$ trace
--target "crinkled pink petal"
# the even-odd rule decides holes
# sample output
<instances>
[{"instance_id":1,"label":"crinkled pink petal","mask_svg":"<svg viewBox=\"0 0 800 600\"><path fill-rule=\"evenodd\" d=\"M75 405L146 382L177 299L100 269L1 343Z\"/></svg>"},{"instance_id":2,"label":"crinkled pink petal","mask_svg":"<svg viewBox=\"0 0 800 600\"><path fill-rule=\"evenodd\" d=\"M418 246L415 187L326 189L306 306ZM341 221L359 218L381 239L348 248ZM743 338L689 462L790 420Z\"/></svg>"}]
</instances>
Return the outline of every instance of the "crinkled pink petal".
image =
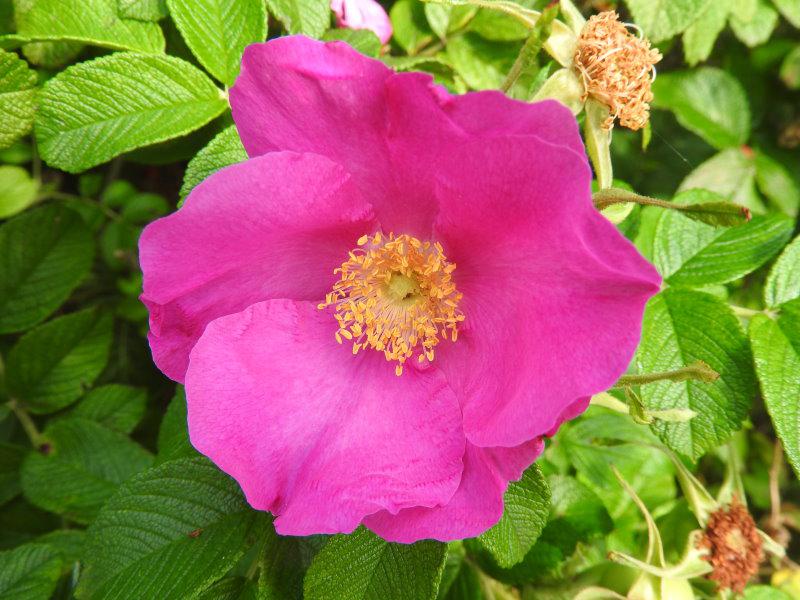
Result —
<instances>
[{"instance_id":1,"label":"crinkled pink petal","mask_svg":"<svg viewBox=\"0 0 800 600\"><path fill-rule=\"evenodd\" d=\"M342 168L323 156L282 152L251 159L218 172L196 187L180 210L149 225L142 234L139 245L144 284L142 299L150 311L150 343L156 365L170 377L182 382L191 349L209 322L223 315L240 311L253 303L274 297L321 300L335 279L333 272L364 232L375 228L369 208Z\"/></svg>"},{"instance_id":2,"label":"crinkled pink petal","mask_svg":"<svg viewBox=\"0 0 800 600\"><path fill-rule=\"evenodd\" d=\"M367 517L364 521L364 525L387 541L409 543L424 539L447 541L477 536L495 524L503 514L503 495L510 479L518 479L524 470L542 452L543 444L539 439L517 448L503 448L497 449L481 448L468 443L464 459L464 471L459 488L451 500L443 506L428 508L420 507L404 509L395 514L390 511L384 510Z\"/></svg>"},{"instance_id":3,"label":"crinkled pink petal","mask_svg":"<svg viewBox=\"0 0 800 600\"><path fill-rule=\"evenodd\" d=\"M336 327L332 315L308 302L269 300L211 322L193 349L186 380L190 442L240 483L251 506L276 514L275 527L280 534L301 535L352 531L366 515L383 510L397 512L407 507L440 505L449 502L460 483L465 444L458 401L437 369L409 369L399 378L381 354L373 352L353 357L350 347L336 343L333 334Z\"/></svg>"},{"instance_id":4,"label":"crinkled pink petal","mask_svg":"<svg viewBox=\"0 0 800 600\"><path fill-rule=\"evenodd\" d=\"M331 8L336 16L337 26L353 29L367 29L373 31L383 44L387 43L392 35L392 25L388 15L382 6L374 0L331 0Z\"/></svg>"},{"instance_id":5,"label":"crinkled pink petal","mask_svg":"<svg viewBox=\"0 0 800 600\"><path fill-rule=\"evenodd\" d=\"M478 446L513 446L553 431L564 418L571 418L586 407L586 397L610 387L625 370L639 341L643 309L648 298L659 291L660 279L655 270L615 228L592 207L590 188L591 175L585 157L563 145L554 145L533 136L508 136L466 142L443 158L438 166L440 212L435 232L444 245L449 259L458 265L453 277L463 297L460 307L467 316L457 342L438 345L436 361L461 399L467 439ZM562 108L553 120L563 123L564 135L577 135L570 112Z\"/></svg>"}]
</instances>

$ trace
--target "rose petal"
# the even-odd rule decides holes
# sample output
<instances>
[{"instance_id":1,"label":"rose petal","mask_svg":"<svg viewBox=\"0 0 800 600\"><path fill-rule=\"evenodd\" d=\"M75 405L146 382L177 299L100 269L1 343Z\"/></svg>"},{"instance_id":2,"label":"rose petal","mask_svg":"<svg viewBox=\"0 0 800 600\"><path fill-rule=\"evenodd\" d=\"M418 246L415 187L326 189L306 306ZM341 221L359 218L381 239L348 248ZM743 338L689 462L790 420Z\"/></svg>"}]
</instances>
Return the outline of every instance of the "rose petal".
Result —
<instances>
[{"instance_id":1,"label":"rose petal","mask_svg":"<svg viewBox=\"0 0 800 600\"><path fill-rule=\"evenodd\" d=\"M374 32L383 44L387 43L392 35L392 25L388 15L382 6L374 0L331 0L331 8L337 18L337 25L353 29L368 29Z\"/></svg>"},{"instance_id":2,"label":"rose petal","mask_svg":"<svg viewBox=\"0 0 800 600\"><path fill-rule=\"evenodd\" d=\"M503 496L508 485L509 479L518 479L524 471L542 451L543 445L539 439L516 448L480 448L468 443L464 461L464 471L460 486L451 500L443 506L428 508L421 507L404 509L395 514L388 510L381 511L366 518L363 523L375 533L388 541L410 543L423 539L432 539L447 541L477 536L495 524L503 514Z\"/></svg>"},{"instance_id":3,"label":"rose petal","mask_svg":"<svg viewBox=\"0 0 800 600\"><path fill-rule=\"evenodd\" d=\"M408 370L399 378L380 353L368 352L353 356L349 345L337 345L333 335L336 325L332 315L307 302L269 300L211 322L193 350L186 379L189 431L192 444L240 483L251 506L274 513L279 534L298 535L352 531L366 515L382 510L394 512L410 506L434 506L449 501L459 484L465 445L457 400L437 369Z\"/></svg>"},{"instance_id":4,"label":"rose petal","mask_svg":"<svg viewBox=\"0 0 800 600\"><path fill-rule=\"evenodd\" d=\"M375 229L368 204L364 203L344 170L323 156L285 152L266 155L226 168L197 186L180 210L147 226L138 244L145 285L142 299L150 311L150 342L156 364L171 378L182 382L192 346L210 321L222 315L238 312L254 302L276 297L321 300L335 280L333 273L362 234Z\"/></svg>"},{"instance_id":5,"label":"rose petal","mask_svg":"<svg viewBox=\"0 0 800 600\"><path fill-rule=\"evenodd\" d=\"M591 175L584 155L528 135L467 141L439 164L439 216L436 228L449 259L458 265L453 277L463 297L460 307L467 317L457 342L438 345L436 361L461 399L468 441L481 446L513 446L553 431L562 420L585 408L587 397L611 386L627 367L639 340L643 310L647 299L659 290L660 279L654 268L642 258L631 244L592 206L590 190ZM564 131L574 131L572 115L563 110Z\"/></svg>"}]
</instances>

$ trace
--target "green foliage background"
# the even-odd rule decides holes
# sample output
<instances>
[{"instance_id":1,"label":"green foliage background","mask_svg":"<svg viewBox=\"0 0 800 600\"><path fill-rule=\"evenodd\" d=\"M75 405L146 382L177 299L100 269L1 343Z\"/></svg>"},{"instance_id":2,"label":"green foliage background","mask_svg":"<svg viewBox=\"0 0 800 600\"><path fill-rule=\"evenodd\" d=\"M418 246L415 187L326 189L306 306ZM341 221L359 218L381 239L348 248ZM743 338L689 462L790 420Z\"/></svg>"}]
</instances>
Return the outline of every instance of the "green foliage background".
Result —
<instances>
[{"instance_id":1,"label":"green foliage background","mask_svg":"<svg viewBox=\"0 0 800 600\"><path fill-rule=\"evenodd\" d=\"M649 538L645 517L610 469L616 468L656 520L669 564L678 563L692 531L701 528L676 480L676 465L661 449L675 451L712 493L731 484L742 493L760 526L785 546L788 559L769 558L745 598L800 598L797 534L800 530L800 249L797 218L800 205L800 2L796 0L636 0L578 3L583 15L614 7L662 49L651 122L644 135L615 127L611 148L616 187L668 202L667 208L633 203L615 211L619 228L664 275L666 289L648 304L641 344L630 375L669 372L703 360L720 378L633 382L561 429L537 464L508 489L502 522L479 538L453 543L388 544L362 529L349 536L278 537L268 516L248 508L237 485L188 444L184 394L153 367L146 341L147 314L138 300L141 284L135 246L143 225L171 211L205 176L246 157L231 119L226 90L235 80L245 45L288 33L343 40L399 70L425 70L454 92L505 88L513 97L529 102L559 66L542 50L546 29L532 30L508 12L546 8L543 0L523 0L502 12L496 0L451 5L402 0L388 4L395 35L386 49L371 32L334 29L326 0L0 0L0 498L0 600L148 598L257 599L567 599L601 586L625 597L641 572L608 559L609 551L643 559ZM701 218L673 206L723 202L742 204L754 214L752 220L728 228L730 217ZM694 577L694 596L715 597L713 583ZM507 78L529 35L521 71Z\"/></svg>"}]
</instances>

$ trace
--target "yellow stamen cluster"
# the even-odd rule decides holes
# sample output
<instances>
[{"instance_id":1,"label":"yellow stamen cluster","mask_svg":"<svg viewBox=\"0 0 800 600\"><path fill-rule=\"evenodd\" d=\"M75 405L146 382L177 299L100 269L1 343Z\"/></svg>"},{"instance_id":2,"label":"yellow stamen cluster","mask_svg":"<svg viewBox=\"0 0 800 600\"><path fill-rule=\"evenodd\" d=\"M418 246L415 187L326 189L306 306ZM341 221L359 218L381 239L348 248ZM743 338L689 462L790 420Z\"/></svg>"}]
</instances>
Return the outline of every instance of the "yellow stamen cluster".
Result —
<instances>
[{"instance_id":1,"label":"yellow stamen cluster","mask_svg":"<svg viewBox=\"0 0 800 600\"><path fill-rule=\"evenodd\" d=\"M340 345L344 340L353 341L353 355L362 349L371 348L382 352L388 361L398 361L395 371L398 376L402 374L405 362L417 351L419 362L434 360L434 348L442 338L457 341L458 325L465 317L457 308L463 294L458 292L451 276L457 266L447 260L440 244L423 241L409 235L385 236L379 232L371 236L366 235L358 240L358 248L350 252L348 260L333 272L341 276L319 308L335 307L335 317L340 328L334 334Z\"/></svg>"},{"instance_id":2,"label":"yellow stamen cluster","mask_svg":"<svg viewBox=\"0 0 800 600\"><path fill-rule=\"evenodd\" d=\"M649 103L654 99L650 88L655 75L654 65L663 58L657 49L651 49L649 41L631 34L614 11L606 11L591 17L584 27L578 39L574 62L584 82L587 94L611 108L611 115L604 125L608 129L612 128L615 117L619 119L621 125L636 131L646 125L649 118Z\"/></svg>"}]
</instances>

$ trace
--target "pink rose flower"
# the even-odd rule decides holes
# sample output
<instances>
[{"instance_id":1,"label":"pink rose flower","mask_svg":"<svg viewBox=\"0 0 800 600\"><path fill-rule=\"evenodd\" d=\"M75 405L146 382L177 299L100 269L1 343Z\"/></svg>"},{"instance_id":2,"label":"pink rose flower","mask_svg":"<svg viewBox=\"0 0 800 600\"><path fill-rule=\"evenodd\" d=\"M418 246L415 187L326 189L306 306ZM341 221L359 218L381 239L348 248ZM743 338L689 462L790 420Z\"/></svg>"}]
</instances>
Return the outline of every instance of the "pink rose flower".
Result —
<instances>
[{"instance_id":1,"label":"pink rose flower","mask_svg":"<svg viewBox=\"0 0 800 600\"><path fill-rule=\"evenodd\" d=\"M331 0L331 9L336 16L337 26L352 29L368 29L374 32L383 44L387 43L391 37L393 32L391 22L384 8L374 0Z\"/></svg>"},{"instance_id":2,"label":"pink rose flower","mask_svg":"<svg viewBox=\"0 0 800 600\"><path fill-rule=\"evenodd\" d=\"M193 445L239 482L253 508L273 512L278 533L293 535L350 532L361 523L389 541L456 540L480 534L501 518L504 491L542 452L542 439L585 409L590 395L609 388L625 370L639 341L643 306L660 285L658 273L591 204L591 174L575 120L568 109L553 101L527 105L493 91L452 96L423 73L397 73L340 42L324 44L301 37L284 37L246 49L241 75L230 93L233 115L250 160L219 171L197 187L180 210L147 226L140 242L145 304L150 308L150 341L155 361L165 374L186 385L189 433Z\"/></svg>"}]
</instances>

